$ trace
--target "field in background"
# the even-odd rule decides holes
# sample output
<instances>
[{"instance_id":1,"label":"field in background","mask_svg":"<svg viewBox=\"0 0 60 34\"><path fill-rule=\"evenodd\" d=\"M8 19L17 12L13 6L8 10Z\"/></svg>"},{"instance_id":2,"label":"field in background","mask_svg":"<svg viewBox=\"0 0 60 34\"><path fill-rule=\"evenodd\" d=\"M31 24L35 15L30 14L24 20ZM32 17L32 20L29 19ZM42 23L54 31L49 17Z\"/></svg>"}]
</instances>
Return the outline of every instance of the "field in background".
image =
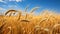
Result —
<instances>
[{"instance_id":1,"label":"field in background","mask_svg":"<svg viewBox=\"0 0 60 34\"><path fill-rule=\"evenodd\" d=\"M5 13L5 15L0 15L0 34L60 34L60 15L52 12L50 12L47 10L42 12L38 15L34 15L33 12L33 11L37 9L38 8L34 8L29 12L31 13L28 13L26 12L27 8L26 8L25 12L14 10L10 10Z\"/></svg>"}]
</instances>

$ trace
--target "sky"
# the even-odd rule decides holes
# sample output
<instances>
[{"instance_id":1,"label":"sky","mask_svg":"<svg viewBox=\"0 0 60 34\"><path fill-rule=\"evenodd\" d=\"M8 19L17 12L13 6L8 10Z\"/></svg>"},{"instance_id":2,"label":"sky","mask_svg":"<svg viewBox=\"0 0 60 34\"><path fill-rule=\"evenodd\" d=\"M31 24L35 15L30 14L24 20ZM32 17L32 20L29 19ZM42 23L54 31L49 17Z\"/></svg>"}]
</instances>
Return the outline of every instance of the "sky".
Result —
<instances>
[{"instance_id":1,"label":"sky","mask_svg":"<svg viewBox=\"0 0 60 34\"><path fill-rule=\"evenodd\" d=\"M28 11L29 12L32 8L36 7L40 7L37 11L36 9L36 13L38 13L42 11L43 10L47 9L48 10L52 10L57 12L60 13L60 0L0 0L0 13L2 13L10 9L21 10L23 10L24 11L27 6L29 6Z\"/></svg>"}]
</instances>

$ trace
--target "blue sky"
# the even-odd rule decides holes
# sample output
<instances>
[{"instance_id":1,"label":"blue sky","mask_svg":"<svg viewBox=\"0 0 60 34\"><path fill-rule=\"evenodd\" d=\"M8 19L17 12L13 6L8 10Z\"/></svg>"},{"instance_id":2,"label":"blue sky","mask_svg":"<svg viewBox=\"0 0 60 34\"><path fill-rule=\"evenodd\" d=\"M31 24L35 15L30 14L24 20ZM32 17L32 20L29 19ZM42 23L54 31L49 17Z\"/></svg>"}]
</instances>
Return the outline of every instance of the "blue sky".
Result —
<instances>
[{"instance_id":1,"label":"blue sky","mask_svg":"<svg viewBox=\"0 0 60 34\"><path fill-rule=\"evenodd\" d=\"M27 5L29 5L29 9L27 10L29 11L33 8L37 6L40 7L37 11L38 12L39 12L45 9L52 10L58 12L60 12L60 0L0 0L0 14L2 11L2 13L9 9L13 9L20 10L24 10Z\"/></svg>"}]
</instances>

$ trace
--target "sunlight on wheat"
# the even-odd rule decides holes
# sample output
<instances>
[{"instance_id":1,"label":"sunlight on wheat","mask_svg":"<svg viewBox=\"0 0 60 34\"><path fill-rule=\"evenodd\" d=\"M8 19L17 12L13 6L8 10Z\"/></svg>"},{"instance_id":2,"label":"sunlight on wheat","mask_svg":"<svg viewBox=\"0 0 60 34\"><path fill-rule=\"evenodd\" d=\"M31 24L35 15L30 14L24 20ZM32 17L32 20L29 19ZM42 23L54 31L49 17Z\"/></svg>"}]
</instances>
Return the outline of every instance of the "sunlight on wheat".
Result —
<instances>
[{"instance_id":1,"label":"sunlight on wheat","mask_svg":"<svg viewBox=\"0 0 60 34\"><path fill-rule=\"evenodd\" d=\"M51 12L47 10L42 11L39 15L35 16L35 14L32 13L40 7L35 7L32 9L31 10L29 14L27 10L28 10L29 6L27 6L24 11L22 11L21 10L19 11L19 10L9 10L5 13L5 15L3 15L2 16L0 15L0 34L60 34L60 14L54 13L54 12ZM25 14L23 15L23 13ZM25 12L25 13L24 13ZM16 13L17 13L17 14ZM13 14L13 15L12 15Z\"/></svg>"}]
</instances>

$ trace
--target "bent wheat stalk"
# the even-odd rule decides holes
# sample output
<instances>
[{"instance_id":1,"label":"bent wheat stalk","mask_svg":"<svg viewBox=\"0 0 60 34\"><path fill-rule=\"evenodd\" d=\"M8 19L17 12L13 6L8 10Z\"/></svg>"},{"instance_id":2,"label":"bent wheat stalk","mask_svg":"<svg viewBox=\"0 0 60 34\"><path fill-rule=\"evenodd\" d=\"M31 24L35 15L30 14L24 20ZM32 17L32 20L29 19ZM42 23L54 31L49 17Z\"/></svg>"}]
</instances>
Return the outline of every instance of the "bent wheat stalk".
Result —
<instances>
[{"instance_id":1,"label":"bent wheat stalk","mask_svg":"<svg viewBox=\"0 0 60 34\"><path fill-rule=\"evenodd\" d=\"M29 15L31 15L30 18L32 16L33 18L33 12L39 8L40 7L35 7L32 9L31 10Z\"/></svg>"},{"instance_id":2,"label":"bent wheat stalk","mask_svg":"<svg viewBox=\"0 0 60 34\"><path fill-rule=\"evenodd\" d=\"M10 14L9 17L10 15L11 17L12 12L18 12L15 10L10 10L5 13L6 16L9 12ZM10 12L11 12L11 13L10 13Z\"/></svg>"},{"instance_id":3,"label":"bent wheat stalk","mask_svg":"<svg viewBox=\"0 0 60 34\"><path fill-rule=\"evenodd\" d=\"M35 8L31 9L30 13L32 13L40 7L33 7Z\"/></svg>"}]
</instances>

